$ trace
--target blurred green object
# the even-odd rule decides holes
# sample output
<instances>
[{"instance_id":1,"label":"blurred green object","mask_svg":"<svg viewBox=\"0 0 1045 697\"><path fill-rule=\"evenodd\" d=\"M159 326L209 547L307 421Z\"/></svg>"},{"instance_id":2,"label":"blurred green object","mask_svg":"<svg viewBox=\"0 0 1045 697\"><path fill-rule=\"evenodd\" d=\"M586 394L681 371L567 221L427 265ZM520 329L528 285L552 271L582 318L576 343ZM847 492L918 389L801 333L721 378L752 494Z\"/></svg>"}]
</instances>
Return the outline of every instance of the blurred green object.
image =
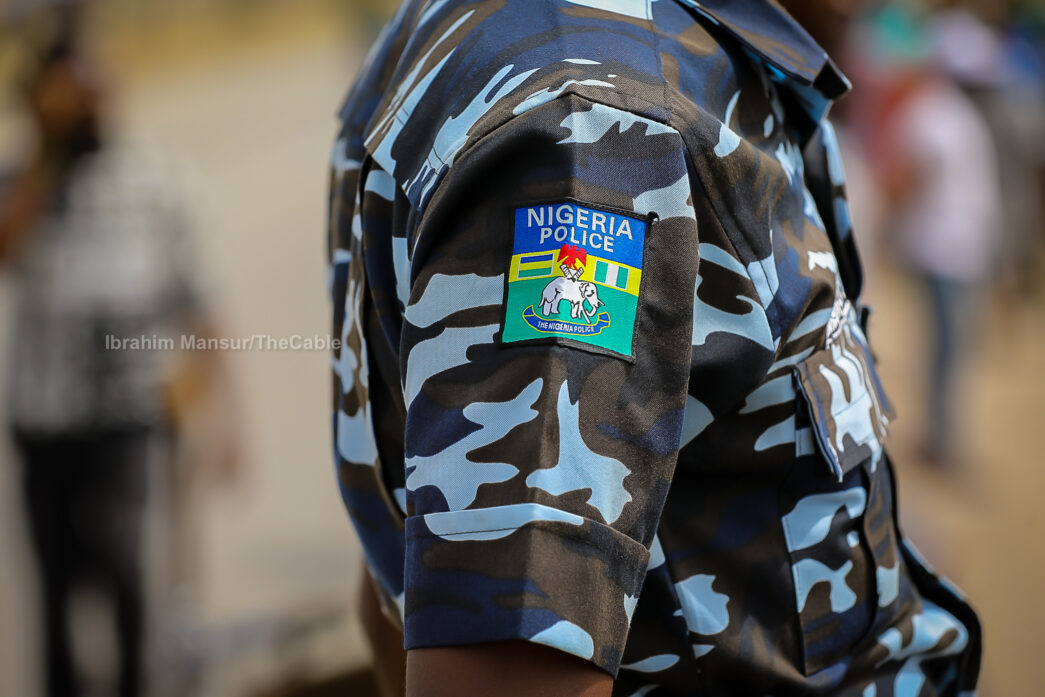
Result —
<instances>
[{"instance_id":1,"label":"blurred green object","mask_svg":"<svg viewBox=\"0 0 1045 697\"><path fill-rule=\"evenodd\" d=\"M870 45L872 57L878 65L885 67L899 67L925 65L931 58L933 49L928 16L920 7L909 3L894 3L886 4L871 15L869 23L870 29Z\"/></svg>"}]
</instances>

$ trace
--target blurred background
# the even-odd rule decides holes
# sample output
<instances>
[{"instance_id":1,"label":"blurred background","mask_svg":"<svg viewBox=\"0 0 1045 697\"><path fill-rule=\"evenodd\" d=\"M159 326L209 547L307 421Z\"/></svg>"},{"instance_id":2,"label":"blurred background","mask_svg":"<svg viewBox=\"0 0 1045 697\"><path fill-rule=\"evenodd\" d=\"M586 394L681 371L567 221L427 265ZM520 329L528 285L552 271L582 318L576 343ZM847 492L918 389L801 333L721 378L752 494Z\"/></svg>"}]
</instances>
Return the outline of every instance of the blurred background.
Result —
<instances>
[{"instance_id":1,"label":"blurred background","mask_svg":"<svg viewBox=\"0 0 1045 697\"><path fill-rule=\"evenodd\" d=\"M0 9L0 377L0 659L0 696L35 697L78 681L86 695L369 695L367 650L354 613L361 555L337 493L329 442L327 346L305 341L328 336L324 239L327 162L339 102L396 0L100 0L84 3L5 0ZM984 697L1039 695L1040 629L1045 626L1045 560L1040 493L1045 486L1045 240L1045 5L1040 0L947 2L832 0L806 21L858 86L835 111L844 150L855 225L867 268L866 298L874 308L870 335L898 412L890 446L899 471L902 523L920 549L974 600L985 626ZM216 351L153 350L185 332L206 339L260 337ZM141 337L140 351L97 350L106 335ZM46 626L69 632L68 647L45 642ZM97 476L93 460L120 464ZM295 337L301 345L281 348L271 342Z\"/></svg>"}]
</instances>

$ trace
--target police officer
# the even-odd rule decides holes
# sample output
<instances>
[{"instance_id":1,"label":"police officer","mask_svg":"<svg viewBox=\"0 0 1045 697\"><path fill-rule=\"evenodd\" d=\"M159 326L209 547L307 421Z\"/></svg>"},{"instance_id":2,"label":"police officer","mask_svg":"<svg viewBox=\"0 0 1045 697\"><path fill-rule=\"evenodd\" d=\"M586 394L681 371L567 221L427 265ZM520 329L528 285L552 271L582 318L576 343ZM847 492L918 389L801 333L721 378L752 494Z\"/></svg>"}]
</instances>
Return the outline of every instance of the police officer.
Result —
<instances>
[{"instance_id":1,"label":"police officer","mask_svg":"<svg viewBox=\"0 0 1045 697\"><path fill-rule=\"evenodd\" d=\"M335 450L342 495L366 553L369 577L386 619L370 619L378 647L402 640L406 650L405 690L410 695L856 695L867 697L969 694L976 686L980 641L976 616L958 594L922 563L897 528L892 468L884 446L891 412L866 341L859 263L851 234L836 139L825 114L849 83L803 28L772 0L407 0L377 43L341 111L342 127L333 151L329 238L334 327L343 344L333 353ZM379 669L393 693L404 676L394 651L379 650Z\"/></svg>"}]
</instances>

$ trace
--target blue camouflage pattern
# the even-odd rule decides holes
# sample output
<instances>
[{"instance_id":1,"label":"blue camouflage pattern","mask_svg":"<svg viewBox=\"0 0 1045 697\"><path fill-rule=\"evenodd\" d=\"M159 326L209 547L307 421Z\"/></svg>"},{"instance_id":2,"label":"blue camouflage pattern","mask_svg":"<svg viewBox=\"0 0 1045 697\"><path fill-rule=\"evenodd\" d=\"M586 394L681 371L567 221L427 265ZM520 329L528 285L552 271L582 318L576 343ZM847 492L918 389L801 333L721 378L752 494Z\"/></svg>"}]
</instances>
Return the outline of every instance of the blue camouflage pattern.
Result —
<instances>
[{"instance_id":1,"label":"blue camouflage pattern","mask_svg":"<svg viewBox=\"0 0 1045 697\"><path fill-rule=\"evenodd\" d=\"M332 353L334 455L341 492L387 614L403 630L406 649L523 639L575 654L615 676L615 697L720 695L967 696L976 690L981 642L977 617L959 592L924 563L900 533L886 431L894 415L867 342L859 260L850 226L838 145L826 113L849 83L808 35L773 0L407 0L376 42L340 113L341 127L332 152L329 205L329 277L334 331L343 343ZM511 342L503 336L517 210L565 201L647 222L630 355L568 340Z\"/></svg>"}]
</instances>

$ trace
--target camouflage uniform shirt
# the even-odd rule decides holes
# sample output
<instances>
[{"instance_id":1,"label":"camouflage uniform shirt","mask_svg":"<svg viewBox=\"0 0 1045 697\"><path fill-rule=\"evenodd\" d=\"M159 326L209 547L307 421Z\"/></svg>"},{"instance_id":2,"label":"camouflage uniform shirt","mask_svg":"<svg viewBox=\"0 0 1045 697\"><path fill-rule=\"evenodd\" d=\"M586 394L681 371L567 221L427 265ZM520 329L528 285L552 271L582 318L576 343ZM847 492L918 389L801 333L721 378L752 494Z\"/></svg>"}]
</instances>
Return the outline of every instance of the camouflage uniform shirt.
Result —
<instances>
[{"instance_id":1,"label":"camouflage uniform shirt","mask_svg":"<svg viewBox=\"0 0 1045 697\"><path fill-rule=\"evenodd\" d=\"M894 480L884 444L891 412L865 338L859 264L850 231L837 143L825 112L849 85L820 48L771 0L407 0L374 47L341 112L342 127L332 155L329 244L334 330L343 343L333 356L334 449L341 491L389 615L403 627L407 649L523 638L577 655L615 675L614 696L843 695L870 697L967 694L975 688L980 643L977 619L960 595L919 560L896 526Z\"/></svg>"}]
</instances>

